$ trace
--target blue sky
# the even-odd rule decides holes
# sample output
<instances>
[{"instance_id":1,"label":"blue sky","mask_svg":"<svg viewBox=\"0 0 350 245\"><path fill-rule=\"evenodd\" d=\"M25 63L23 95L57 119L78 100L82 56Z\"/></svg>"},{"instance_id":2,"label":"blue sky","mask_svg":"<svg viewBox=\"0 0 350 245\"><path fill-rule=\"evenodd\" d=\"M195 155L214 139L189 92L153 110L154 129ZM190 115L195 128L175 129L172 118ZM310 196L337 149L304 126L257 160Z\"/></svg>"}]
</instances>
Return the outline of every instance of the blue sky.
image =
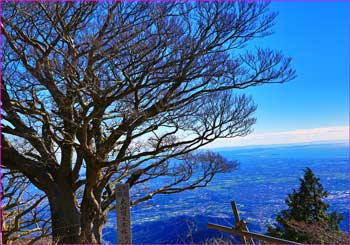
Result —
<instances>
[{"instance_id":1,"label":"blue sky","mask_svg":"<svg viewBox=\"0 0 350 245\"><path fill-rule=\"evenodd\" d=\"M293 131L299 136L299 132L310 136L302 137L302 141L315 141L312 139L329 140L338 140L348 138L349 107L349 84L348 80L349 72L348 49L349 37L349 3L345 2L271 2L271 9L279 12L274 28L275 34L259 40L253 45L274 48L293 58L293 66L297 72L297 78L285 84L274 84L247 89L245 93L251 95L258 106L256 114L257 122L254 127L253 139L255 135L265 135L265 143L289 143L283 138L286 134L293 138ZM276 132L281 132L281 140L268 141L266 134L272 133L276 139ZM326 135L329 131L333 132L338 129L337 134ZM252 140L249 144L259 143ZM321 134L315 137L315 132Z\"/></svg>"}]
</instances>

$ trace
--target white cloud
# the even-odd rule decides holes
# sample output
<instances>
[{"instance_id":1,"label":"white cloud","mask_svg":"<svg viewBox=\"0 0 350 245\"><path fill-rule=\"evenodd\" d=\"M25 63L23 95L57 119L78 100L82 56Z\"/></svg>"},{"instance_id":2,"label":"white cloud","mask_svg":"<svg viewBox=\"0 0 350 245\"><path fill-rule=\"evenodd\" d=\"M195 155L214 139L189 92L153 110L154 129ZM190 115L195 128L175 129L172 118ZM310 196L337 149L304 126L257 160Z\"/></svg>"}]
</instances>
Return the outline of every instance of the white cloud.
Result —
<instances>
[{"instance_id":1,"label":"white cloud","mask_svg":"<svg viewBox=\"0 0 350 245\"><path fill-rule=\"evenodd\" d=\"M349 126L338 126L336 127L315 128L311 129L299 129L290 131L276 132L257 133L253 133L245 137L241 137L224 139L219 139L212 143L206 147L210 148L234 146L257 145L284 144L301 143L311 142L330 141L343 141L349 139Z\"/></svg>"}]
</instances>

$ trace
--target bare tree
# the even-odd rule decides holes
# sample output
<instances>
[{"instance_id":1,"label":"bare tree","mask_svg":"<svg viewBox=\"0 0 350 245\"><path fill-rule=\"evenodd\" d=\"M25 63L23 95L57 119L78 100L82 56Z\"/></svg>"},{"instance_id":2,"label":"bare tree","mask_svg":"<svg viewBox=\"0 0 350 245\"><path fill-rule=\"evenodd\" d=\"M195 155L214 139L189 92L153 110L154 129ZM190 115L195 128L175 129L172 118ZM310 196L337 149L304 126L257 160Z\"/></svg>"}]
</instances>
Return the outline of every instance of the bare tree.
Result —
<instances>
[{"instance_id":1,"label":"bare tree","mask_svg":"<svg viewBox=\"0 0 350 245\"><path fill-rule=\"evenodd\" d=\"M256 108L251 99L241 93L233 93L248 87L271 83L282 83L295 77L294 71L290 67L291 59L273 50L259 48L254 51L248 51L244 48L249 41L270 34L276 14L269 11L267 2L256 3L238 2L186 3L172 2L168 3L114 2L92 3L83 2L49 3L4 3L1 29L3 38L2 135L3 164L24 174L39 189L47 195L51 209L53 236L62 243L99 243L108 212L115 207L113 184L121 182L129 183L133 192L139 192L130 204L134 205L152 198L155 194L170 194L206 186L216 173L227 172L236 166L214 152L194 151L218 138L246 136L256 120L251 116ZM137 188L145 183L150 187L146 191ZM77 198L77 190L83 190L82 198ZM16 141L20 142L25 147L17 147Z\"/></svg>"},{"instance_id":2,"label":"bare tree","mask_svg":"<svg viewBox=\"0 0 350 245\"><path fill-rule=\"evenodd\" d=\"M327 222L321 221L314 223L310 224L303 221L290 220L287 224L289 227L303 236L305 240L305 243L312 244L349 244L350 240L349 232L335 231Z\"/></svg>"},{"instance_id":3,"label":"bare tree","mask_svg":"<svg viewBox=\"0 0 350 245\"><path fill-rule=\"evenodd\" d=\"M28 179L21 174L13 171L5 170L2 176L2 217L1 216L2 225L3 244L21 243L25 243L29 244L38 242L48 238L50 235L50 216L48 213L48 203L45 204L46 197L44 194L34 193L30 190L31 186L33 188Z\"/></svg>"}]
</instances>

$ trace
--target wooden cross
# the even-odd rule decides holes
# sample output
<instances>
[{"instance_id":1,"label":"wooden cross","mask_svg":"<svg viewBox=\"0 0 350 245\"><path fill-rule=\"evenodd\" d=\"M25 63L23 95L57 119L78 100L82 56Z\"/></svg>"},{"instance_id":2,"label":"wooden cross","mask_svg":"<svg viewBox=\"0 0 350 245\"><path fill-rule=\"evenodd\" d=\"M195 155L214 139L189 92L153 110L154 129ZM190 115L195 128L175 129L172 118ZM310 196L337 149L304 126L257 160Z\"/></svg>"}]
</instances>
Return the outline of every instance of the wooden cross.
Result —
<instances>
[{"instance_id":1,"label":"wooden cross","mask_svg":"<svg viewBox=\"0 0 350 245\"><path fill-rule=\"evenodd\" d=\"M233 202L232 200L231 205L235 220L235 229L237 230L249 232L247 225L245 221L240 219L239 213L236 204L234 200ZM242 236L240 236L241 242L245 244L252 244L254 245L254 240L251 238L247 239L244 235Z\"/></svg>"},{"instance_id":2,"label":"wooden cross","mask_svg":"<svg viewBox=\"0 0 350 245\"><path fill-rule=\"evenodd\" d=\"M231 204L235 219L235 226L233 227L224 226L216 224L208 223L207 227L213 229L221 231L226 232L239 236L241 240L242 244L254 244L254 239L262 241L266 243L279 244L293 244L302 245L302 244L295 242L279 238L277 238L253 232L250 232L247 227L246 222L240 219L238 210L235 202L233 201L232 200Z\"/></svg>"}]
</instances>

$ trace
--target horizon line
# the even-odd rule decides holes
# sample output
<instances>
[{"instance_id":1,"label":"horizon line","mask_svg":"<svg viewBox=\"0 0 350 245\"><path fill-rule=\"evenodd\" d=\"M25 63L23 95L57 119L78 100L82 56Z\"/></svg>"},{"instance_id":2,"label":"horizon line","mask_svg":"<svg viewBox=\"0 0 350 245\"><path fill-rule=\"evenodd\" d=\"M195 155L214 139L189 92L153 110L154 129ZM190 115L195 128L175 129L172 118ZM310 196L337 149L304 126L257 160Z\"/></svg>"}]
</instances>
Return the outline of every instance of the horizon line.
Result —
<instances>
[{"instance_id":1,"label":"horizon line","mask_svg":"<svg viewBox=\"0 0 350 245\"><path fill-rule=\"evenodd\" d=\"M324 127L305 129L297 129L285 131L273 132L267 132L253 133L243 137L223 138L218 139L214 141L203 147L204 148L208 149L234 147L262 146L276 145L311 144L323 144L339 142L345 142L349 143L349 126L334 126L332 127Z\"/></svg>"}]
</instances>

